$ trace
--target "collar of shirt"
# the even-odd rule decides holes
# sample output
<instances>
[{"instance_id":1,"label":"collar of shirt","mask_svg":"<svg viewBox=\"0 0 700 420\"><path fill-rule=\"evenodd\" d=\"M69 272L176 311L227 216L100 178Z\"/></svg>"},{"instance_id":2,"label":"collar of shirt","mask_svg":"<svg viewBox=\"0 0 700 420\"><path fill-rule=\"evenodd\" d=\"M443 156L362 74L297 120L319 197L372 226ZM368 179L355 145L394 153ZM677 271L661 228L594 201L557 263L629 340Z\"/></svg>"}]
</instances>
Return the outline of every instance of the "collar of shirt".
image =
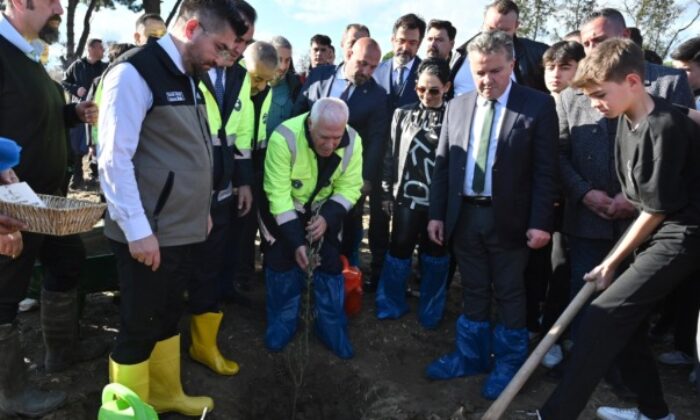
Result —
<instances>
[{"instance_id":1,"label":"collar of shirt","mask_svg":"<svg viewBox=\"0 0 700 420\"><path fill-rule=\"evenodd\" d=\"M413 67L414 62L416 58L414 56L414 58L404 65L403 66L406 70L410 71ZM392 61L392 70L393 72L397 72L399 67L396 62L397 61ZM404 77L407 77L407 73L405 71L404 73Z\"/></svg>"},{"instance_id":2,"label":"collar of shirt","mask_svg":"<svg viewBox=\"0 0 700 420\"><path fill-rule=\"evenodd\" d=\"M9 21L4 14L0 14L0 36L2 36L33 60L38 62L39 60L40 54L36 54L36 51L32 44L25 39Z\"/></svg>"},{"instance_id":3,"label":"collar of shirt","mask_svg":"<svg viewBox=\"0 0 700 420\"><path fill-rule=\"evenodd\" d=\"M512 78L509 82L507 87L503 93L500 97L496 99L496 106L506 106L507 104L512 85L513 81L512 82ZM479 95L477 97L477 106L483 107L487 105L489 100Z\"/></svg>"},{"instance_id":4,"label":"collar of shirt","mask_svg":"<svg viewBox=\"0 0 700 420\"><path fill-rule=\"evenodd\" d=\"M182 57L175 44L170 34L167 33L157 41L161 47L165 50L168 55L175 64L180 71L184 74L186 73L182 59Z\"/></svg>"}]
</instances>

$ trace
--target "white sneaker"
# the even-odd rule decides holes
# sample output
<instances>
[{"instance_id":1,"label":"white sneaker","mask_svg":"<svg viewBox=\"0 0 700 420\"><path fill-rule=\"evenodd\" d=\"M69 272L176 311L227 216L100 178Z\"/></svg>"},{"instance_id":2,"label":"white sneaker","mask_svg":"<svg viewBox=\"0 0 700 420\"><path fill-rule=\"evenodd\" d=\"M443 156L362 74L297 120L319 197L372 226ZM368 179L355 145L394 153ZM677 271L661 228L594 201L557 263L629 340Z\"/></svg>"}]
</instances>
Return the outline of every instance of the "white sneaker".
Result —
<instances>
[{"instance_id":1,"label":"white sneaker","mask_svg":"<svg viewBox=\"0 0 700 420\"><path fill-rule=\"evenodd\" d=\"M556 344L550 348L543 358L541 364L546 367L550 369L559 364L563 359L563 354L561 346Z\"/></svg>"},{"instance_id":2,"label":"white sneaker","mask_svg":"<svg viewBox=\"0 0 700 420\"><path fill-rule=\"evenodd\" d=\"M653 420L644 415L636 408L601 407L599 407L596 412L597 418L603 420ZM675 420L675 416L670 412L668 415L658 420Z\"/></svg>"},{"instance_id":3,"label":"white sneaker","mask_svg":"<svg viewBox=\"0 0 700 420\"><path fill-rule=\"evenodd\" d=\"M671 351L660 354L657 359L661 363L667 365L675 366L694 365L694 359L689 355L681 351Z\"/></svg>"},{"instance_id":4,"label":"white sneaker","mask_svg":"<svg viewBox=\"0 0 700 420\"><path fill-rule=\"evenodd\" d=\"M30 298L26 298L19 302L18 307L18 311L21 312L28 312L33 310L39 307L39 303L37 299Z\"/></svg>"}]
</instances>

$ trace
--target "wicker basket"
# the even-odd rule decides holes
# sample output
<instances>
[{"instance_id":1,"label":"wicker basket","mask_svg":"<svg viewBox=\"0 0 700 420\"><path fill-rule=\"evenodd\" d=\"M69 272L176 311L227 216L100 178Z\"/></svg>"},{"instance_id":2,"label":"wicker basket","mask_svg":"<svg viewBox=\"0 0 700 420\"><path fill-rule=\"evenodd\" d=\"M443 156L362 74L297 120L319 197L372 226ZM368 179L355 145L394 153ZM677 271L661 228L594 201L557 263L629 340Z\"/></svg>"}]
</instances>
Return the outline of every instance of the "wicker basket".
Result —
<instances>
[{"instance_id":1,"label":"wicker basket","mask_svg":"<svg viewBox=\"0 0 700 420\"><path fill-rule=\"evenodd\" d=\"M47 207L45 208L34 206L4 202L0 201L0 213L7 215L22 221L29 226L23 231L59 236L71 235L90 231L102 216L106 208L106 204L90 202L55 196L36 194L43 200Z\"/></svg>"}]
</instances>

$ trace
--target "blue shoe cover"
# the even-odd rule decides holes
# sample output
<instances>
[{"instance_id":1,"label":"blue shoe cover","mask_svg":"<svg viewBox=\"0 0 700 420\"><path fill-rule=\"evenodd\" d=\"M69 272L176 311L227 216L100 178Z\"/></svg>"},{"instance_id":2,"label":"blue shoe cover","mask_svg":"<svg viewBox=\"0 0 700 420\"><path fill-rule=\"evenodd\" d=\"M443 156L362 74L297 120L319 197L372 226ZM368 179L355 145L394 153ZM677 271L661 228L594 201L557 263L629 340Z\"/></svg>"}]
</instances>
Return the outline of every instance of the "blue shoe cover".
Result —
<instances>
[{"instance_id":1,"label":"blue shoe cover","mask_svg":"<svg viewBox=\"0 0 700 420\"><path fill-rule=\"evenodd\" d=\"M316 270L314 274L314 287L316 331L321 341L340 358L345 359L350 359L353 355L353 350L347 334L347 319L344 310L344 277L342 274L332 275Z\"/></svg>"},{"instance_id":2,"label":"blue shoe cover","mask_svg":"<svg viewBox=\"0 0 700 420\"><path fill-rule=\"evenodd\" d=\"M457 320L456 337L457 350L452 353L442 356L430 364L426 369L426 376L430 379L448 379L479 374L488 371L490 363L490 323L486 321L482 322L471 321L463 315Z\"/></svg>"},{"instance_id":3,"label":"blue shoe cover","mask_svg":"<svg viewBox=\"0 0 700 420\"><path fill-rule=\"evenodd\" d=\"M398 319L409 311L406 301L406 283L411 271L411 259L399 259L394 257L387 253L382 269L376 294L376 315L378 319Z\"/></svg>"},{"instance_id":4,"label":"blue shoe cover","mask_svg":"<svg viewBox=\"0 0 700 420\"><path fill-rule=\"evenodd\" d=\"M528 334L527 329L507 329L502 325L497 325L493 333L493 350L495 358L495 366L493 370L487 378L482 389L482 396L487 399L494 400L498 397L515 375L527 358L528 350Z\"/></svg>"},{"instance_id":5,"label":"blue shoe cover","mask_svg":"<svg viewBox=\"0 0 700 420\"><path fill-rule=\"evenodd\" d=\"M425 328L430 329L436 328L442 318L444 311L447 293L446 286L449 269L449 256L437 257L433 257L426 254L421 254L421 279L420 290L419 313L418 312L419 321Z\"/></svg>"},{"instance_id":6,"label":"blue shoe cover","mask_svg":"<svg viewBox=\"0 0 700 420\"><path fill-rule=\"evenodd\" d=\"M285 272L279 272L266 268L265 272L266 286L267 327L265 337L265 345L271 351L280 351L291 341L297 330L302 288L304 280L304 274L298 267Z\"/></svg>"}]
</instances>

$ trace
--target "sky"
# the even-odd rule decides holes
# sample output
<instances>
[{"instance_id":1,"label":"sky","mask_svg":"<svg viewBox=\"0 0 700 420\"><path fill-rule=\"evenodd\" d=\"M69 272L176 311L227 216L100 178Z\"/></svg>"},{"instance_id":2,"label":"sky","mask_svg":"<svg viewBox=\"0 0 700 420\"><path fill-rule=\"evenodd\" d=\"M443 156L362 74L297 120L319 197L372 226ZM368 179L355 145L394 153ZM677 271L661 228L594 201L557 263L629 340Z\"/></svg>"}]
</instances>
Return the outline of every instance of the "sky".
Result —
<instances>
[{"instance_id":1,"label":"sky","mask_svg":"<svg viewBox=\"0 0 700 420\"><path fill-rule=\"evenodd\" d=\"M308 49L308 41L315 33L325 34L331 37L336 48L337 62L342 56L339 47L342 32L346 24L356 22L363 23L369 27L372 35L381 45L383 54L390 50L391 29L396 18L406 13L413 12L427 20L434 18L449 20L458 28L456 46L460 45L479 30L484 7L491 0L273 0L248 0L258 12L255 39L265 40L275 35L282 35L289 39L294 48L295 63ZM133 25L138 15L121 6L117 6L117 10L103 9L93 14L91 25L91 36L114 42L132 42ZM86 7L81 3L76 13L76 42L82 30L82 23ZM164 0L160 8L165 19L176 0ZM696 22L694 27L683 33L684 38L700 34L700 22ZM62 46L54 45L51 50L52 59L64 52ZM62 41L65 41L65 17L62 26ZM425 45L418 54L425 56ZM617 0L613 0L609 3L614 6ZM694 13L691 9L686 13Z\"/></svg>"}]
</instances>

